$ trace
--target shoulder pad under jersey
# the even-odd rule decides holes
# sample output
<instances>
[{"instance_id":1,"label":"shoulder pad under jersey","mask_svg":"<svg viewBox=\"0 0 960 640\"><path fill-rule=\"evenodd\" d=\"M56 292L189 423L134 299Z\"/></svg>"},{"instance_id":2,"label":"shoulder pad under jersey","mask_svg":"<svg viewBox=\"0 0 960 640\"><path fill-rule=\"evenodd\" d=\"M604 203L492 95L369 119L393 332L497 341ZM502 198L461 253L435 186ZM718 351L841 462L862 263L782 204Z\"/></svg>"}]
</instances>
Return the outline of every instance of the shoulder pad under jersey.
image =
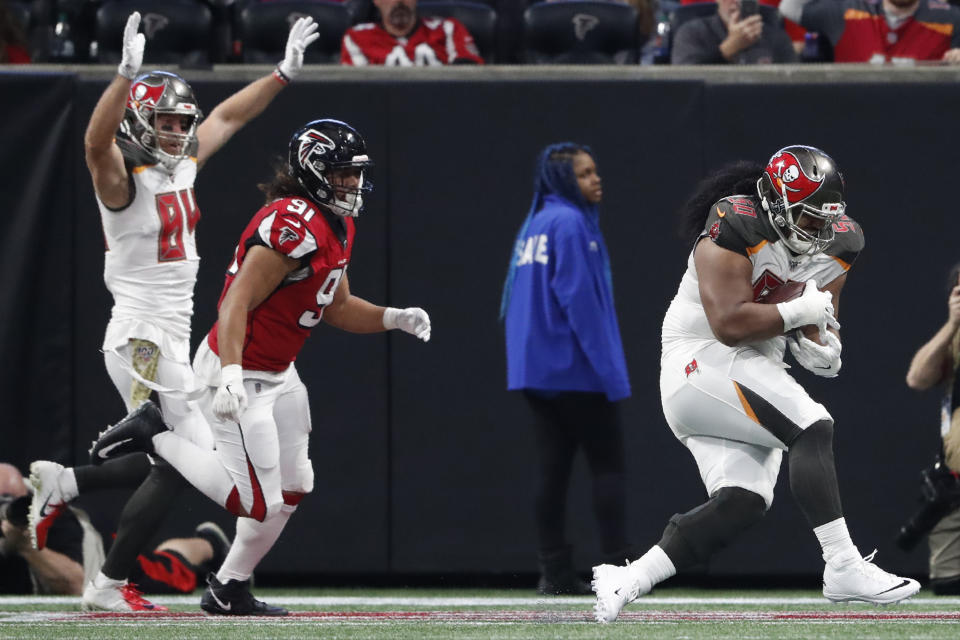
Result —
<instances>
[{"instance_id":1,"label":"shoulder pad under jersey","mask_svg":"<svg viewBox=\"0 0 960 640\"><path fill-rule=\"evenodd\" d=\"M771 228L766 214L762 210L754 197L743 195L734 195L722 199L712 205L707 217L704 229L699 237L708 237L719 246L743 255L750 255L748 250L766 241L775 241L779 238Z\"/></svg>"},{"instance_id":2,"label":"shoulder pad under jersey","mask_svg":"<svg viewBox=\"0 0 960 640\"><path fill-rule=\"evenodd\" d=\"M848 265L852 265L865 245L864 235L860 226L856 221L845 214L841 220L833 225L835 237L825 250L825 254L840 260Z\"/></svg>"}]
</instances>

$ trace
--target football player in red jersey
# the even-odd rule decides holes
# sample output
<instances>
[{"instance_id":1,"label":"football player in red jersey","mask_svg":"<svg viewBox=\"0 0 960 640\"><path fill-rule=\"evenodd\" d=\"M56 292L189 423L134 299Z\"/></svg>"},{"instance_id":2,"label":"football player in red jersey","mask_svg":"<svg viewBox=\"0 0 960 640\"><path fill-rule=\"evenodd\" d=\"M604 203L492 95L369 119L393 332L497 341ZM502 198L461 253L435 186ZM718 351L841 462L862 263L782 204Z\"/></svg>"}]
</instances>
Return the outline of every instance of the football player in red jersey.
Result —
<instances>
[{"instance_id":1,"label":"football player in red jersey","mask_svg":"<svg viewBox=\"0 0 960 640\"><path fill-rule=\"evenodd\" d=\"M823 594L830 601L893 604L918 593L919 582L887 573L872 562L874 553L862 558L851 538L842 509L833 454L833 418L786 370L783 357L787 347L800 367L818 376L835 378L841 367L841 343L835 316L846 275L864 245L861 227L845 213L845 183L833 159L820 149L794 144L775 152L765 167L751 163L737 163L705 179L687 205L687 227L692 244L686 271L663 322L660 383L663 411L669 427L695 458L709 499L693 509L671 516L660 540L642 556L625 566L601 565L594 568L595 616L599 622L613 622L625 605L683 569L705 562L761 519L771 505L782 458L788 456L790 489L821 547L824 561ZM806 282L802 296L776 304L763 299L788 281Z\"/></svg>"},{"instance_id":2,"label":"football player in red jersey","mask_svg":"<svg viewBox=\"0 0 960 640\"><path fill-rule=\"evenodd\" d=\"M342 39L341 64L356 66L378 65L393 66L429 66L451 64L483 64L483 60L476 47L473 38L464 25L454 18L420 17L417 13L416 0L373 0L381 15L381 23L368 22L356 25L347 30Z\"/></svg>"},{"instance_id":3,"label":"football player in red jersey","mask_svg":"<svg viewBox=\"0 0 960 640\"><path fill-rule=\"evenodd\" d=\"M302 68L304 51L318 36L313 18L302 18L291 26L284 58L271 74L263 76L217 105L204 120L191 87L182 77L161 70L140 74L146 37L139 32L140 13L132 13L123 32L122 59L115 76L98 101L85 133L86 162L92 179L106 241L104 279L115 301L103 344L107 371L129 411L135 409L155 390L167 420L179 433L208 448L214 445L210 430L199 409L181 393L195 386L189 355L193 294L199 261L194 232L200 216L193 189L197 171L244 125L263 111ZM31 536L38 549L44 546L47 531L64 506L78 494L102 488L139 487L121 512L117 537L99 574L84 588L84 609L121 611L162 610L141 598L127 580L137 559L186 482L163 460L134 455L107 465L65 468L51 461L35 461L31 466L31 483L36 487L30 511ZM247 541L238 538L235 553L242 553Z\"/></svg>"},{"instance_id":4,"label":"football player in red jersey","mask_svg":"<svg viewBox=\"0 0 960 640\"><path fill-rule=\"evenodd\" d=\"M318 119L302 127L291 137L287 167L263 187L268 200L243 231L220 298L218 320L196 352L193 365L199 379L207 386L216 451L202 448L175 431L168 430L156 409L130 416L101 436L92 453L111 455L137 450L159 454L208 497L238 516L237 538L254 526L260 533L257 550L211 576L200 606L209 613L231 615L281 615L287 612L256 600L249 592L249 579L255 566L274 544L302 497L313 489L313 469L307 453L311 425L307 392L293 362L311 330L322 321L349 332L369 333L400 329L428 342L431 331L429 316L421 308L382 308L351 294L347 274L355 232L353 219L363 208L363 194L372 188L364 173L372 165L360 134L344 122Z\"/></svg>"}]
</instances>

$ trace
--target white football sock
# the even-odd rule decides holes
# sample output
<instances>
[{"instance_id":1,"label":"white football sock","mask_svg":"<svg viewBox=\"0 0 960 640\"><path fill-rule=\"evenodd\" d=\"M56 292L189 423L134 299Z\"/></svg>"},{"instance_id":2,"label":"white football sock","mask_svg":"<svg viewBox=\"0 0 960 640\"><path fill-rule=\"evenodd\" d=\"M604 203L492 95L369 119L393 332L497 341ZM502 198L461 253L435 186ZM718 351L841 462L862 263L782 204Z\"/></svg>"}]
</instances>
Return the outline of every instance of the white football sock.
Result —
<instances>
[{"instance_id":1,"label":"white football sock","mask_svg":"<svg viewBox=\"0 0 960 640\"><path fill-rule=\"evenodd\" d=\"M855 558L860 558L859 552L852 542L844 517L835 520L815 528L813 530L819 541L822 548L825 561L829 563L836 560L838 564L845 564Z\"/></svg>"},{"instance_id":2,"label":"white football sock","mask_svg":"<svg viewBox=\"0 0 960 640\"><path fill-rule=\"evenodd\" d=\"M94 588L99 589L104 589L112 587L118 587L127 583L127 579L119 580L110 578L100 571L92 581Z\"/></svg>"},{"instance_id":3,"label":"white football sock","mask_svg":"<svg viewBox=\"0 0 960 640\"><path fill-rule=\"evenodd\" d=\"M234 486L234 481L221 463L215 451L201 448L189 440L179 436L173 431L168 430L153 436L152 441L157 454L168 461L184 478L205 495L222 507L226 505L226 501Z\"/></svg>"},{"instance_id":4,"label":"white football sock","mask_svg":"<svg viewBox=\"0 0 960 640\"><path fill-rule=\"evenodd\" d=\"M284 504L276 515L262 522L246 517L237 519L236 534L229 552L217 574L217 579L223 585L229 580L245 581L250 578L256 566L276 542L296 507Z\"/></svg>"},{"instance_id":5,"label":"white football sock","mask_svg":"<svg viewBox=\"0 0 960 640\"><path fill-rule=\"evenodd\" d=\"M628 565L630 575L637 579L644 575L651 580L651 585L655 585L675 575L676 569L673 563L664 551L657 545L655 545L641 557Z\"/></svg>"}]
</instances>

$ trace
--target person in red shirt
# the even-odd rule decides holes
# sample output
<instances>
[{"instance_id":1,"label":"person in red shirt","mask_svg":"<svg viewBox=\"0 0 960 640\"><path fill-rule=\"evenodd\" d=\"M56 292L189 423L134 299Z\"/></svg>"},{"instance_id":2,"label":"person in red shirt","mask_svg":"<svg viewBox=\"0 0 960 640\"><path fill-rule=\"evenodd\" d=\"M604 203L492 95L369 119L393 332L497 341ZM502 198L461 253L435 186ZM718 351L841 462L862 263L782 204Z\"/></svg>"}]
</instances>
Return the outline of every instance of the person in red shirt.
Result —
<instances>
[{"instance_id":1,"label":"person in red shirt","mask_svg":"<svg viewBox=\"0 0 960 640\"><path fill-rule=\"evenodd\" d=\"M203 449L164 425L159 409L150 401L102 434L90 454L108 460L136 450L162 456L200 491L238 517L237 536L258 522L257 553L250 553L230 576L210 574L200 607L216 615L286 615L286 610L256 600L249 592L250 574L280 535L302 498L313 489L314 475L308 452L311 421L307 391L293 363L309 334L321 321L351 333L372 333L399 329L427 342L431 332L430 318L423 309L382 307L351 294L347 274L355 233L354 219L363 209L363 195L372 188L364 173L372 164L360 133L344 122L326 119L309 122L292 134L288 158L271 181L261 186L267 200L241 233L218 305L218 320L197 350L192 366L204 389L198 400L210 422L217 450Z\"/></svg>"},{"instance_id":2,"label":"person in red shirt","mask_svg":"<svg viewBox=\"0 0 960 640\"><path fill-rule=\"evenodd\" d=\"M382 17L380 23L369 22L359 24L349 29L343 36L341 50L341 64L355 66L379 65L392 66L432 66L450 64L484 64L471 35L464 25L454 18L422 17L417 16L416 0L373 0Z\"/></svg>"},{"instance_id":3,"label":"person in red shirt","mask_svg":"<svg viewBox=\"0 0 960 640\"><path fill-rule=\"evenodd\" d=\"M941 61L953 64L960 64L960 10L940 0L784 0L779 7L782 15L827 38L834 47L834 62L895 62L904 60Z\"/></svg>"}]
</instances>

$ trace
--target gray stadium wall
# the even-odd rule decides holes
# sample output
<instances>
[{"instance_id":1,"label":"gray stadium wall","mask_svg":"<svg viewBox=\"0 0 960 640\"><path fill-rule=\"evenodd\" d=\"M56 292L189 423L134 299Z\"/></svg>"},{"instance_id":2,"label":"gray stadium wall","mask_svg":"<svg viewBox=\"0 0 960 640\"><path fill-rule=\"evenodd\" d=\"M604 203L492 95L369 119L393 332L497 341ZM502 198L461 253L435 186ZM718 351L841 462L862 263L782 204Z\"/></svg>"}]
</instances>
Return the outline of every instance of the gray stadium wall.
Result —
<instances>
[{"instance_id":1,"label":"gray stadium wall","mask_svg":"<svg viewBox=\"0 0 960 640\"><path fill-rule=\"evenodd\" d=\"M867 243L843 293L844 369L838 380L823 381L795 368L796 377L833 412L837 425L835 446L844 505L852 533L864 553L877 546L883 566L912 574L925 573L925 549L902 553L893 544L898 525L917 507L918 472L938 450L938 393L916 394L903 381L912 354L945 320L944 276L957 257L955 191L960 161L954 150L960 101L956 70L785 67L753 70L501 69L374 71L312 69L210 161L198 178L200 268L194 325L194 346L212 324L223 275L239 233L262 200L255 184L268 177L271 158L284 154L291 131L317 116L344 118L365 134L375 161L375 190L360 220L351 276L351 291L375 302L428 309L435 329L429 345L405 335L353 336L322 326L312 336L297 363L311 396L316 484L261 570L289 574L389 574L526 573L536 570L532 508L535 452L524 404L506 391L502 331L496 313L512 237L528 207L535 154L544 144L566 138L590 144L596 153L606 189L601 222L610 246L618 310L634 393L623 405L628 465L629 526L634 542L645 547L657 540L668 516L700 504L705 495L693 460L668 431L659 406L659 323L684 269L688 247L676 236L677 208L708 168L739 157L763 161L780 146L799 142L822 147L837 159L847 178L849 211L865 228ZM5 210L0 291L0 403L6 419L0 430L0 458L25 468L36 457L79 465L92 436L123 413L98 351L111 302L102 282L102 234L81 148L85 122L111 74L106 69L11 70L0 75L0 176ZM822 567L817 546L782 479L767 518L699 573L714 576L815 576ZM598 557L588 475L580 460L571 487L568 536L584 569ZM206 111L264 69L225 69L185 72ZM157 535L181 535L205 518L229 524L229 517L191 492ZM81 499L103 528L110 528L127 493L119 490Z\"/></svg>"}]
</instances>

